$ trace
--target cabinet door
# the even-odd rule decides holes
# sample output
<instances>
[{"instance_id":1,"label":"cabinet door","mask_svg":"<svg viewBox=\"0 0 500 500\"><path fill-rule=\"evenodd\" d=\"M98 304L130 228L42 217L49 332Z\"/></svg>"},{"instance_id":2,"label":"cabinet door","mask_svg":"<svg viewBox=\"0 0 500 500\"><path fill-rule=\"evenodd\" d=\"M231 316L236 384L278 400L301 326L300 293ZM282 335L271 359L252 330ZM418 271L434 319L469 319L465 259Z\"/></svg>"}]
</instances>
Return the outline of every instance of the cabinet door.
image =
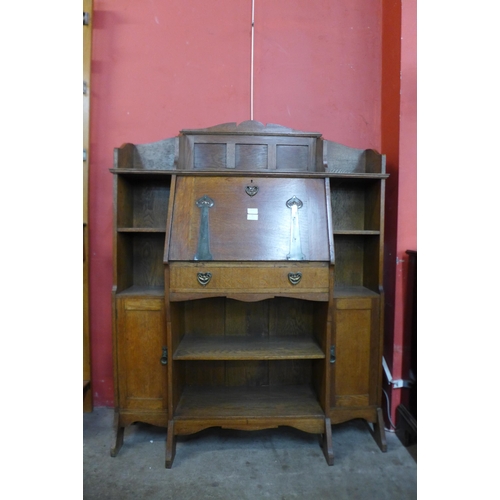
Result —
<instances>
[{"instance_id":1,"label":"cabinet door","mask_svg":"<svg viewBox=\"0 0 500 500\"><path fill-rule=\"evenodd\" d=\"M335 361L332 372L331 397L331 406L339 409L358 408L376 404L378 373L380 358L378 299L361 297L357 298L340 298L335 300L335 331L333 343L335 347Z\"/></svg>"},{"instance_id":2,"label":"cabinet door","mask_svg":"<svg viewBox=\"0 0 500 500\"><path fill-rule=\"evenodd\" d=\"M121 409L138 410L165 410L167 406L167 367L161 364L162 348L167 345L166 338L165 309L163 297L133 298L118 298L117 309L117 381L119 389L119 405Z\"/></svg>"}]
</instances>

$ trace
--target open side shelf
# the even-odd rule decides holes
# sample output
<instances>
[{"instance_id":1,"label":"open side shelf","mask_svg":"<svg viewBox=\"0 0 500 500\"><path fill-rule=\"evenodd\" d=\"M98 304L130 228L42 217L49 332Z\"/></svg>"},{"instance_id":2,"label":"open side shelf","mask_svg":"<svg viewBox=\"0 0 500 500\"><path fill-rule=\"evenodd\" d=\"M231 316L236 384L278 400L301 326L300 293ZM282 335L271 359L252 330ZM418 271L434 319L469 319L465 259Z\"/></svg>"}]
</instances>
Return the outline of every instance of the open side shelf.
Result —
<instances>
[{"instance_id":1,"label":"open side shelf","mask_svg":"<svg viewBox=\"0 0 500 500\"><path fill-rule=\"evenodd\" d=\"M347 298L366 297L377 298L380 294L362 286L339 286L335 287L333 296L336 298Z\"/></svg>"},{"instance_id":2,"label":"open side shelf","mask_svg":"<svg viewBox=\"0 0 500 500\"><path fill-rule=\"evenodd\" d=\"M165 228L139 228L119 227L121 228L117 228L117 232L120 233L164 233L166 232Z\"/></svg>"},{"instance_id":3,"label":"open side shelf","mask_svg":"<svg viewBox=\"0 0 500 500\"><path fill-rule=\"evenodd\" d=\"M334 235L357 235L361 236L366 235L366 236L373 235L380 235L380 231L376 230L334 230Z\"/></svg>"},{"instance_id":4,"label":"open side shelf","mask_svg":"<svg viewBox=\"0 0 500 500\"><path fill-rule=\"evenodd\" d=\"M133 285L121 291L116 294L117 297L124 296L141 296L164 297L165 293L164 287L160 286L145 286Z\"/></svg>"}]
</instances>

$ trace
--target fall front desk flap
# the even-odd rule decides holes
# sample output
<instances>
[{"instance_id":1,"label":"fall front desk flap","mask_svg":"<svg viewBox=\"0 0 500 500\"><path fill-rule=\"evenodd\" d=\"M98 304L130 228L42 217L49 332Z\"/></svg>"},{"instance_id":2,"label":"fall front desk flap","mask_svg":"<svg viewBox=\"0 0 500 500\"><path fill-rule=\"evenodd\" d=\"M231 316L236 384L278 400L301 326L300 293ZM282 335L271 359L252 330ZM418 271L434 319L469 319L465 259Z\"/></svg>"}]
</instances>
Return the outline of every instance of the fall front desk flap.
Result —
<instances>
[{"instance_id":1,"label":"fall front desk flap","mask_svg":"<svg viewBox=\"0 0 500 500\"><path fill-rule=\"evenodd\" d=\"M168 260L176 261L330 261L325 179L317 178L211 177L179 176L176 182Z\"/></svg>"}]
</instances>

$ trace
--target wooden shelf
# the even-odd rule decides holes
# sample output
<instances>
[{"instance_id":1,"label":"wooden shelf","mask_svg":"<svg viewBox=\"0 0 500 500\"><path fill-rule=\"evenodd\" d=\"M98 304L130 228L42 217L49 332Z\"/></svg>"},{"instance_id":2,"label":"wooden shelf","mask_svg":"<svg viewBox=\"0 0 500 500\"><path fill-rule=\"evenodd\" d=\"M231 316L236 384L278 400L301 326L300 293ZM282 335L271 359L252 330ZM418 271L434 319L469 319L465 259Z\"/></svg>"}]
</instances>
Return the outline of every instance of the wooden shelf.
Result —
<instances>
[{"instance_id":1,"label":"wooden shelf","mask_svg":"<svg viewBox=\"0 0 500 500\"><path fill-rule=\"evenodd\" d=\"M188 176L209 177L225 175L230 171L231 175L236 177L238 176L269 177L269 170L253 170L236 171L231 169L224 169L208 171L198 170L184 170L180 171L175 169L169 170L154 170L123 168L113 168L108 170L114 174L138 176L171 176L180 173L184 176ZM315 177L337 179L368 180L373 179L377 180L389 178L389 174L383 173L360 173L338 172L304 172L298 171L294 172L280 171L278 175L282 178L310 178Z\"/></svg>"},{"instance_id":2,"label":"wooden shelf","mask_svg":"<svg viewBox=\"0 0 500 500\"><path fill-rule=\"evenodd\" d=\"M297 359L323 359L325 355L315 341L309 337L281 337L267 338L244 336L225 337L221 336L211 336L185 335L173 356L173 360L274 360Z\"/></svg>"},{"instance_id":3,"label":"wooden shelf","mask_svg":"<svg viewBox=\"0 0 500 500\"><path fill-rule=\"evenodd\" d=\"M388 178L390 174L382 173L358 173L336 172L326 172L322 174L323 177L327 177L333 179L343 179L364 180L375 179L379 180Z\"/></svg>"},{"instance_id":4,"label":"wooden shelf","mask_svg":"<svg viewBox=\"0 0 500 500\"><path fill-rule=\"evenodd\" d=\"M171 170L159 170L161 169L155 170L138 169L126 168L113 168L108 170L114 174L140 176L144 175L149 176L163 176L161 177L171 176L178 172Z\"/></svg>"},{"instance_id":5,"label":"wooden shelf","mask_svg":"<svg viewBox=\"0 0 500 500\"><path fill-rule=\"evenodd\" d=\"M163 228L150 228L128 227L120 227L122 228L117 228L117 232L128 233L165 233L167 229Z\"/></svg>"},{"instance_id":6,"label":"wooden shelf","mask_svg":"<svg viewBox=\"0 0 500 500\"><path fill-rule=\"evenodd\" d=\"M336 286L334 289L334 298L343 298L366 297L378 297L379 294L365 287L361 286Z\"/></svg>"},{"instance_id":7,"label":"wooden shelf","mask_svg":"<svg viewBox=\"0 0 500 500\"><path fill-rule=\"evenodd\" d=\"M164 287L162 286L152 287L154 286L146 286L132 285L132 286L121 291L116 294L118 296L153 296L157 297L160 296L164 296Z\"/></svg>"},{"instance_id":8,"label":"wooden shelf","mask_svg":"<svg viewBox=\"0 0 500 500\"><path fill-rule=\"evenodd\" d=\"M380 231L376 230L335 230L333 231L334 235L358 235L362 236L369 235L380 235Z\"/></svg>"},{"instance_id":9,"label":"wooden shelf","mask_svg":"<svg viewBox=\"0 0 500 500\"><path fill-rule=\"evenodd\" d=\"M224 420L230 419L273 418L318 418L324 420L324 413L312 388L306 385L299 386L231 387L185 387L175 414L175 420L183 419Z\"/></svg>"}]
</instances>

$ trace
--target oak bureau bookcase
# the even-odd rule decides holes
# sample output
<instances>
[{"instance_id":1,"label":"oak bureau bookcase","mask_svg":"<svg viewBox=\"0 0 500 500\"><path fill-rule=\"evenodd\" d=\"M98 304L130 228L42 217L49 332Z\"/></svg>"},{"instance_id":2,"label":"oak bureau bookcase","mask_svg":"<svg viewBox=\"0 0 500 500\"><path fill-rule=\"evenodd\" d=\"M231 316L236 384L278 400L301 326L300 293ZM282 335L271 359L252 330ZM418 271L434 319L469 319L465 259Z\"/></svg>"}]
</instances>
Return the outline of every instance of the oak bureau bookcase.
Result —
<instances>
[{"instance_id":1,"label":"oak bureau bookcase","mask_svg":"<svg viewBox=\"0 0 500 500\"><path fill-rule=\"evenodd\" d=\"M212 426L250 431L288 425L320 436L327 464L333 465L332 425L355 418L365 419L382 451L386 447L381 405L383 217L386 157L372 150L353 149L324 139L318 134L250 121L179 132L180 136L149 144L126 144L114 151L114 252L113 331L115 391L115 438L110 455L115 456L122 445L125 426L140 421L167 428L166 467L173 466L177 436L195 433Z\"/></svg>"}]
</instances>

